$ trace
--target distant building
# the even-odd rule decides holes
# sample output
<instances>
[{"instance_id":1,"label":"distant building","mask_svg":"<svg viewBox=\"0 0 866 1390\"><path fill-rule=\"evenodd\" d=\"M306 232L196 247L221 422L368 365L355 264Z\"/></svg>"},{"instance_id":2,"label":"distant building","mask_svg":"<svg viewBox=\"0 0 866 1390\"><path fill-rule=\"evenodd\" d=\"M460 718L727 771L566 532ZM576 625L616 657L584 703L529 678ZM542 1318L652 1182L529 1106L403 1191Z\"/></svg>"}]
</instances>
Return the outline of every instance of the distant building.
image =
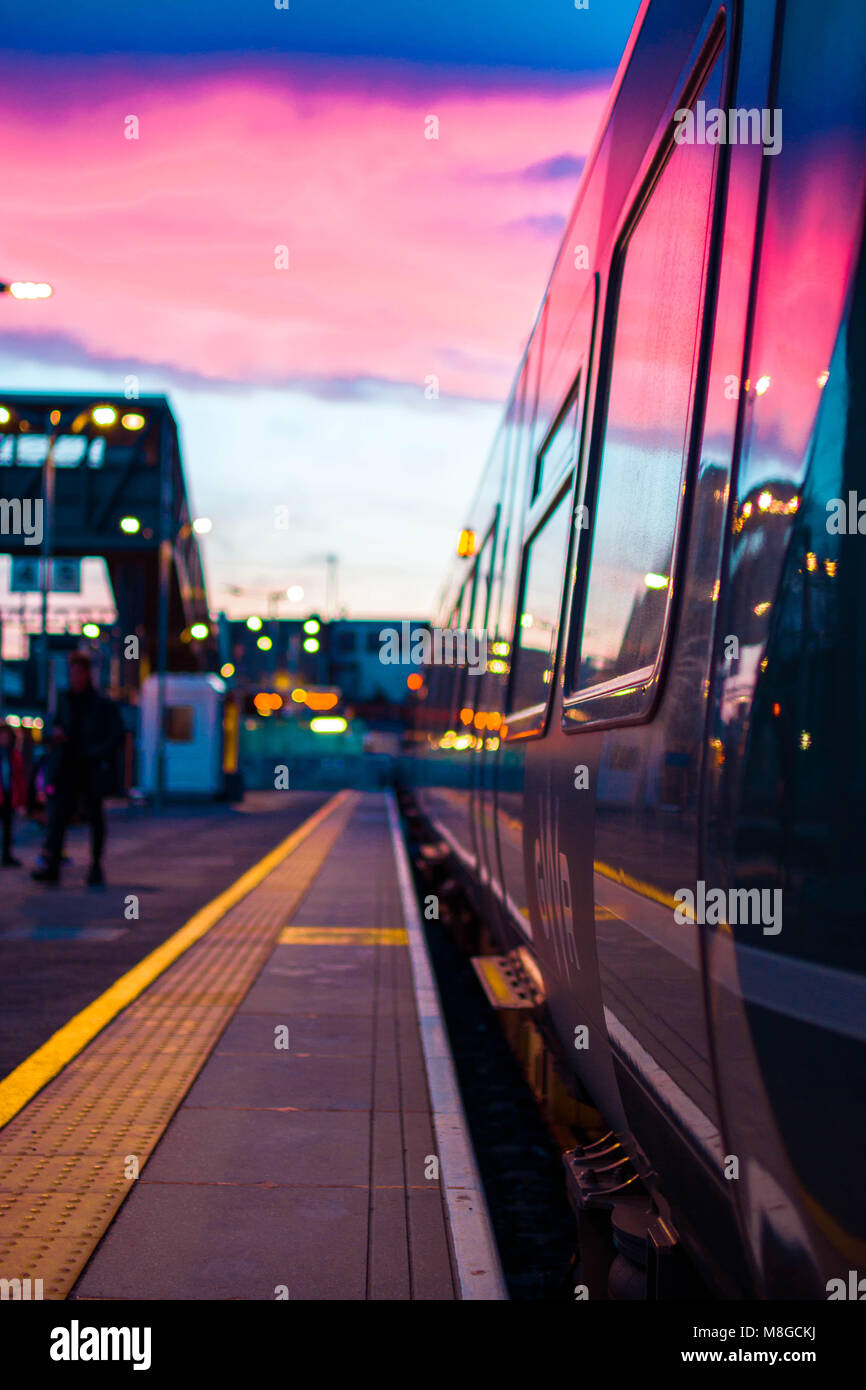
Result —
<instances>
[{"instance_id":1,"label":"distant building","mask_svg":"<svg viewBox=\"0 0 866 1390\"><path fill-rule=\"evenodd\" d=\"M405 619L384 618L373 620L338 619L327 622L314 614L305 619L271 619L254 616L245 620L229 620L222 614L219 621L220 662L235 668L230 676L235 688L244 693L296 685L337 688L344 704L385 707L404 706L413 694L407 679L422 668L407 661L393 662L382 660L383 640L380 634L386 629L400 629ZM414 633L430 626L419 620L408 620L406 649Z\"/></svg>"}]
</instances>

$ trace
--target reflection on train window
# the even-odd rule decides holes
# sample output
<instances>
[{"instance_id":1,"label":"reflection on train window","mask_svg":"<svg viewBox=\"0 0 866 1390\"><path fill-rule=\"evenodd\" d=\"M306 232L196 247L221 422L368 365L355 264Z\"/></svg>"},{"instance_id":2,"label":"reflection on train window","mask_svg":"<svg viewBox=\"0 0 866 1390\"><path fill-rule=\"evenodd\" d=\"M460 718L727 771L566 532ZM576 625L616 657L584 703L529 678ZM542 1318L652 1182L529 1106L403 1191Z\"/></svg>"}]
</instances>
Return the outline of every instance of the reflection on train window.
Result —
<instances>
[{"instance_id":1,"label":"reflection on train window","mask_svg":"<svg viewBox=\"0 0 866 1390\"><path fill-rule=\"evenodd\" d=\"M571 490L569 486L525 549L522 595L515 632L512 682L509 704L511 711L519 711L546 702L552 680L563 577L571 513Z\"/></svg>"},{"instance_id":2,"label":"reflection on train window","mask_svg":"<svg viewBox=\"0 0 866 1390\"><path fill-rule=\"evenodd\" d=\"M539 454L537 462L533 490L533 500L540 495L544 487L551 486L562 474L563 470L573 464L577 442L576 435L578 412L579 380L573 388L573 399L560 422L550 433Z\"/></svg>"},{"instance_id":3,"label":"reflection on train window","mask_svg":"<svg viewBox=\"0 0 866 1390\"><path fill-rule=\"evenodd\" d=\"M672 565L685 462L694 359L697 352L715 145L686 144L675 146L627 243L619 295L610 390L577 682L578 691L649 678L659 654L670 595ZM715 106L719 89L719 68L700 96Z\"/></svg>"}]
</instances>

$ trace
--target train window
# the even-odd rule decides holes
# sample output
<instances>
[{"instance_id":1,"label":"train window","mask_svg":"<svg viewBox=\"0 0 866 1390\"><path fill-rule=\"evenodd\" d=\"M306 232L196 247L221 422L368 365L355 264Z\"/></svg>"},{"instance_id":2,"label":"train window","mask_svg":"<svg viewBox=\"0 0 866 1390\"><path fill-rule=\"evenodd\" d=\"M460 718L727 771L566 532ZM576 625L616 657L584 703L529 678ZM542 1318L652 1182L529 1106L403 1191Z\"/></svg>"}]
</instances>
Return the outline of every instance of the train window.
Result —
<instances>
[{"instance_id":1,"label":"train window","mask_svg":"<svg viewBox=\"0 0 866 1390\"><path fill-rule=\"evenodd\" d=\"M546 705L554 668L563 577L571 518L571 480L525 546L523 570L513 648L513 666L508 709L519 712L535 706Z\"/></svg>"},{"instance_id":2,"label":"train window","mask_svg":"<svg viewBox=\"0 0 866 1390\"><path fill-rule=\"evenodd\" d=\"M194 710L192 706L167 706L163 713L163 736L167 742L184 743L192 742L194 731Z\"/></svg>"},{"instance_id":3,"label":"train window","mask_svg":"<svg viewBox=\"0 0 866 1390\"><path fill-rule=\"evenodd\" d=\"M574 463L578 441L577 433L579 389L580 381L579 377L572 389L571 401L552 428L539 453L537 460L532 495L533 500L560 477L564 469Z\"/></svg>"},{"instance_id":4,"label":"train window","mask_svg":"<svg viewBox=\"0 0 866 1390\"><path fill-rule=\"evenodd\" d=\"M650 707L654 692L653 675L660 659L671 596L675 550L683 498L691 415L694 367L699 347L716 147L698 143L675 145L632 227L619 260L619 284L606 421L591 541L591 555L577 670L572 664L571 690L593 696L639 686L628 702L628 714L640 716ZM720 90L720 63L699 94L708 106L717 106ZM627 710L618 700L620 715Z\"/></svg>"}]
</instances>

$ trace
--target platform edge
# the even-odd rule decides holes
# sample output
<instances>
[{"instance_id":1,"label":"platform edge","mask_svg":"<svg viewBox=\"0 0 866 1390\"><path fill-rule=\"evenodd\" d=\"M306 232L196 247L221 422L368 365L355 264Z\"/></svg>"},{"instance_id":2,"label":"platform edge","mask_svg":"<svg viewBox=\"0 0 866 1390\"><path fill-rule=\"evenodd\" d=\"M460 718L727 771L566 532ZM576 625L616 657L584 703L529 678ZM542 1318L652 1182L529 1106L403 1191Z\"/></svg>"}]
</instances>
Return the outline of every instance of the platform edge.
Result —
<instances>
[{"instance_id":1,"label":"platform edge","mask_svg":"<svg viewBox=\"0 0 866 1390\"><path fill-rule=\"evenodd\" d=\"M404 922L408 933L413 982L421 1039L442 1175L442 1181L460 1296L462 1300L501 1301L509 1299L447 1039L447 1031L422 925L397 805L393 790L385 792Z\"/></svg>"}]
</instances>

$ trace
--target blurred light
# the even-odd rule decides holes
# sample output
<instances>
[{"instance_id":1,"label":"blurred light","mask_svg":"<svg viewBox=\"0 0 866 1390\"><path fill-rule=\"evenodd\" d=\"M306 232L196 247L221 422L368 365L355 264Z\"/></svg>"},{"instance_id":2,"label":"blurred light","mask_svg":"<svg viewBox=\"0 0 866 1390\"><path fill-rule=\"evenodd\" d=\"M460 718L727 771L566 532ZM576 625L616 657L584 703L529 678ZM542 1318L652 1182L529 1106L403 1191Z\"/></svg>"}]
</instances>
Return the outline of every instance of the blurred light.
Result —
<instances>
[{"instance_id":1,"label":"blurred light","mask_svg":"<svg viewBox=\"0 0 866 1390\"><path fill-rule=\"evenodd\" d=\"M235 668L234 664L230 662L225 662L220 669L220 674L222 677L227 679L231 677L235 674Z\"/></svg>"},{"instance_id":2,"label":"blurred light","mask_svg":"<svg viewBox=\"0 0 866 1390\"><path fill-rule=\"evenodd\" d=\"M810 551L806 556L806 567L809 572L815 572L818 567L818 560L816 554Z\"/></svg>"},{"instance_id":3,"label":"blurred light","mask_svg":"<svg viewBox=\"0 0 866 1390\"><path fill-rule=\"evenodd\" d=\"M204 517L194 518L192 524L192 528L195 533L199 535L209 534L212 530L213 524L211 519Z\"/></svg>"},{"instance_id":4,"label":"blurred light","mask_svg":"<svg viewBox=\"0 0 866 1390\"><path fill-rule=\"evenodd\" d=\"M645 585L649 588L655 590L661 590L667 588L670 577L654 573L647 573L644 577Z\"/></svg>"},{"instance_id":5,"label":"blurred light","mask_svg":"<svg viewBox=\"0 0 866 1390\"><path fill-rule=\"evenodd\" d=\"M838 561L827 559L824 563L825 571L829 577L836 577Z\"/></svg>"},{"instance_id":6,"label":"blurred light","mask_svg":"<svg viewBox=\"0 0 866 1390\"><path fill-rule=\"evenodd\" d=\"M520 620L520 625L524 628L531 628L533 624L533 617L531 613L522 613Z\"/></svg>"},{"instance_id":7,"label":"blurred light","mask_svg":"<svg viewBox=\"0 0 866 1390\"><path fill-rule=\"evenodd\" d=\"M306 691L302 688L299 687L294 690L291 697L294 702L299 703L304 703L306 699Z\"/></svg>"},{"instance_id":8,"label":"blurred light","mask_svg":"<svg viewBox=\"0 0 866 1390\"><path fill-rule=\"evenodd\" d=\"M9 291L16 299L41 299L51 297L54 288L46 282L12 282L9 286Z\"/></svg>"},{"instance_id":9,"label":"blurred light","mask_svg":"<svg viewBox=\"0 0 866 1390\"><path fill-rule=\"evenodd\" d=\"M407 678L407 687L411 690L419 690L423 684L423 676L418 673L412 673Z\"/></svg>"},{"instance_id":10,"label":"blurred light","mask_svg":"<svg viewBox=\"0 0 866 1390\"><path fill-rule=\"evenodd\" d=\"M7 715L5 723L13 727L20 727L21 723L20 717L16 715Z\"/></svg>"},{"instance_id":11,"label":"blurred light","mask_svg":"<svg viewBox=\"0 0 866 1390\"><path fill-rule=\"evenodd\" d=\"M248 629L255 632L260 630L262 626L262 619L257 616L251 616L246 621L246 625Z\"/></svg>"},{"instance_id":12,"label":"blurred light","mask_svg":"<svg viewBox=\"0 0 866 1390\"><path fill-rule=\"evenodd\" d=\"M83 624L82 631L83 635L89 638L98 638L100 635L100 628L98 624L90 622Z\"/></svg>"},{"instance_id":13,"label":"blurred light","mask_svg":"<svg viewBox=\"0 0 866 1390\"><path fill-rule=\"evenodd\" d=\"M489 662L487 668L490 673L500 675L508 674L508 667L507 663L501 660L496 659Z\"/></svg>"},{"instance_id":14,"label":"blurred light","mask_svg":"<svg viewBox=\"0 0 866 1390\"><path fill-rule=\"evenodd\" d=\"M462 751L472 746L473 740L470 735L462 735L454 739L453 746L455 750Z\"/></svg>"},{"instance_id":15,"label":"blurred light","mask_svg":"<svg viewBox=\"0 0 866 1390\"><path fill-rule=\"evenodd\" d=\"M716 578L711 595L711 601L716 602L718 601L720 589L720 580Z\"/></svg>"},{"instance_id":16,"label":"blurred light","mask_svg":"<svg viewBox=\"0 0 866 1390\"><path fill-rule=\"evenodd\" d=\"M768 612L771 607L770 601L763 601L755 605L753 611L756 616L762 616Z\"/></svg>"},{"instance_id":17,"label":"blurred light","mask_svg":"<svg viewBox=\"0 0 866 1390\"><path fill-rule=\"evenodd\" d=\"M310 618L303 623L303 631L311 635L320 632L320 624L315 618Z\"/></svg>"},{"instance_id":18,"label":"blurred light","mask_svg":"<svg viewBox=\"0 0 866 1390\"><path fill-rule=\"evenodd\" d=\"M33 721L33 728L41 730L44 726L42 718L36 717Z\"/></svg>"},{"instance_id":19,"label":"blurred light","mask_svg":"<svg viewBox=\"0 0 866 1390\"><path fill-rule=\"evenodd\" d=\"M209 634L209 628L207 624L198 622L192 625L190 629L190 635L197 640L204 640Z\"/></svg>"},{"instance_id":20,"label":"blurred light","mask_svg":"<svg viewBox=\"0 0 866 1390\"><path fill-rule=\"evenodd\" d=\"M744 503L742 510L743 517L748 518L752 515L753 507L751 501Z\"/></svg>"},{"instance_id":21,"label":"blurred light","mask_svg":"<svg viewBox=\"0 0 866 1390\"><path fill-rule=\"evenodd\" d=\"M121 418L121 423L124 428L131 431L136 431L142 429L146 423L143 415L134 412L124 414Z\"/></svg>"},{"instance_id":22,"label":"blurred light","mask_svg":"<svg viewBox=\"0 0 866 1390\"><path fill-rule=\"evenodd\" d=\"M807 731L801 731L799 743L801 750L808 750L811 745L811 734Z\"/></svg>"},{"instance_id":23,"label":"blurred light","mask_svg":"<svg viewBox=\"0 0 866 1390\"><path fill-rule=\"evenodd\" d=\"M769 490L764 490L759 495L757 501L758 508L762 511L768 510L772 504L773 500L773 495Z\"/></svg>"},{"instance_id":24,"label":"blurred light","mask_svg":"<svg viewBox=\"0 0 866 1390\"><path fill-rule=\"evenodd\" d=\"M506 641L493 642L492 650L495 655L508 655L510 648L510 644Z\"/></svg>"},{"instance_id":25,"label":"blurred light","mask_svg":"<svg viewBox=\"0 0 866 1390\"><path fill-rule=\"evenodd\" d=\"M779 717L781 711L781 707L779 702L775 702L772 708L772 712L774 717Z\"/></svg>"},{"instance_id":26,"label":"blurred light","mask_svg":"<svg viewBox=\"0 0 866 1390\"><path fill-rule=\"evenodd\" d=\"M54 409L50 412L49 417L50 423L55 426L59 425L61 418L61 413L59 409Z\"/></svg>"},{"instance_id":27,"label":"blurred light","mask_svg":"<svg viewBox=\"0 0 866 1390\"><path fill-rule=\"evenodd\" d=\"M140 529L141 522L137 517L128 516L122 518L119 524L122 531L127 534L136 534Z\"/></svg>"},{"instance_id":28,"label":"blurred light","mask_svg":"<svg viewBox=\"0 0 866 1390\"><path fill-rule=\"evenodd\" d=\"M254 696L254 704L256 709L259 714L266 716L281 709L283 704L282 698L276 692L260 692Z\"/></svg>"},{"instance_id":29,"label":"blurred light","mask_svg":"<svg viewBox=\"0 0 866 1390\"><path fill-rule=\"evenodd\" d=\"M324 716L311 719L310 726L311 730L316 733L342 733L348 728L347 720L341 716Z\"/></svg>"},{"instance_id":30,"label":"blurred light","mask_svg":"<svg viewBox=\"0 0 866 1390\"><path fill-rule=\"evenodd\" d=\"M761 396L767 392L771 384L771 376L765 375L758 378L755 383L755 393L759 396Z\"/></svg>"},{"instance_id":31,"label":"blurred light","mask_svg":"<svg viewBox=\"0 0 866 1390\"><path fill-rule=\"evenodd\" d=\"M318 652L320 644L316 638L310 637L305 640L303 644L304 650L311 653Z\"/></svg>"},{"instance_id":32,"label":"blurred light","mask_svg":"<svg viewBox=\"0 0 866 1390\"><path fill-rule=\"evenodd\" d=\"M319 692L309 691L306 695L306 704L309 709L316 711L326 711L334 708L338 702L338 695L333 692Z\"/></svg>"},{"instance_id":33,"label":"blurred light","mask_svg":"<svg viewBox=\"0 0 866 1390\"><path fill-rule=\"evenodd\" d=\"M467 527L461 530L458 538L457 553L459 557L469 557L473 555L475 551L475 532Z\"/></svg>"},{"instance_id":34,"label":"blurred light","mask_svg":"<svg viewBox=\"0 0 866 1390\"><path fill-rule=\"evenodd\" d=\"M288 600L295 603L300 602L304 596L304 589L299 585L293 585L288 588L286 592Z\"/></svg>"},{"instance_id":35,"label":"blurred light","mask_svg":"<svg viewBox=\"0 0 866 1390\"><path fill-rule=\"evenodd\" d=\"M262 635L257 640L257 647L263 651L268 651L272 649L273 643L271 638L266 635Z\"/></svg>"},{"instance_id":36,"label":"blurred light","mask_svg":"<svg viewBox=\"0 0 866 1390\"><path fill-rule=\"evenodd\" d=\"M824 369L817 377L816 382L819 388L823 389L829 379L829 370Z\"/></svg>"},{"instance_id":37,"label":"blurred light","mask_svg":"<svg viewBox=\"0 0 866 1390\"><path fill-rule=\"evenodd\" d=\"M117 419L117 412L112 406L98 406L93 408L91 414L93 422L99 425L109 426L114 424Z\"/></svg>"},{"instance_id":38,"label":"blurred light","mask_svg":"<svg viewBox=\"0 0 866 1390\"><path fill-rule=\"evenodd\" d=\"M459 715L460 722L468 726L472 721L473 715L471 708L464 707L460 710Z\"/></svg>"},{"instance_id":39,"label":"blurred light","mask_svg":"<svg viewBox=\"0 0 866 1390\"><path fill-rule=\"evenodd\" d=\"M9 410L4 406L0 406L0 423L4 424L9 422L11 418Z\"/></svg>"}]
</instances>

